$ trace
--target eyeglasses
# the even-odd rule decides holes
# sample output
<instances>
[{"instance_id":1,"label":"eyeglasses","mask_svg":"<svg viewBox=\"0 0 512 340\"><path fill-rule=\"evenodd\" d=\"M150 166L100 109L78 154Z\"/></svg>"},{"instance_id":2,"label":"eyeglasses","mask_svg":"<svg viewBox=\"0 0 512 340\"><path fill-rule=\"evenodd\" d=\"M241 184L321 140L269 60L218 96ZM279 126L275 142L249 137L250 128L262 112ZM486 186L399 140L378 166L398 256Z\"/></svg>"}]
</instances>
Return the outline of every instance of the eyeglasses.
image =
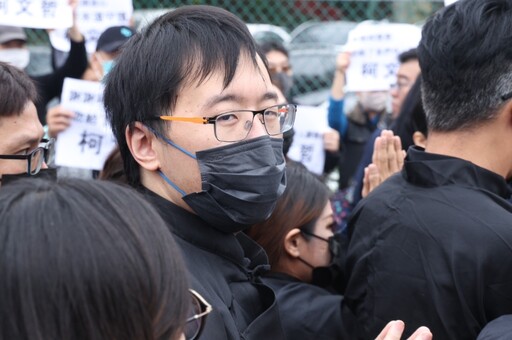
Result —
<instances>
[{"instance_id":1,"label":"eyeglasses","mask_svg":"<svg viewBox=\"0 0 512 340\"><path fill-rule=\"evenodd\" d=\"M27 160L27 175L34 175L38 174L42 167L43 162L49 162L49 158L51 150L54 144L54 139L46 140L48 139L43 139L39 144L39 146L26 155L0 155L0 159L23 160Z\"/></svg>"},{"instance_id":2,"label":"eyeglasses","mask_svg":"<svg viewBox=\"0 0 512 340\"><path fill-rule=\"evenodd\" d=\"M391 90L397 89L399 91L404 90L402 89L408 88L411 86L411 82L409 81L401 81L403 82L397 81L396 83L392 84L391 85Z\"/></svg>"},{"instance_id":3,"label":"eyeglasses","mask_svg":"<svg viewBox=\"0 0 512 340\"><path fill-rule=\"evenodd\" d=\"M201 333L204 326L205 320L207 315L213 310L211 305L198 293L195 290L189 289L191 296L191 305L186 323L184 333L187 340L197 339Z\"/></svg>"},{"instance_id":4,"label":"eyeglasses","mask_svg":"<svg viewBox=\"0 0 512 340\"><path fill-rule=\"evenodd\" d=\"M281 134L290 130L293 126L297 107L293 104L282 104L269 107L265 109L257 111L247 110L240 110L227 112L211 117L187 117L161 116L157 117L162 120L171 121L178 121L202 124L213 124L215 136L218 141L225 142L235 142L243 140L247 137L252 127L255 116L261 114L260 121L264 126L268 135L272 136Z\"/></svg>"}]
</instances>

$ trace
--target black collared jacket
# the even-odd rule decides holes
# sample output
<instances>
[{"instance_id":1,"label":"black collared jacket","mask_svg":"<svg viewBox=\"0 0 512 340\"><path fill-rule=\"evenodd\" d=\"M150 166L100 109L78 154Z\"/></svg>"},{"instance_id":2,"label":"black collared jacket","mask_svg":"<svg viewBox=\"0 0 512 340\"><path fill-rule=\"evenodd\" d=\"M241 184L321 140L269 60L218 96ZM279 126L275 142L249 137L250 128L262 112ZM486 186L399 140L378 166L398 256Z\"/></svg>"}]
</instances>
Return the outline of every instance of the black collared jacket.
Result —
<instances>
[{"instance_id":1,"label":"black collared jacket","mask_svg":"<svg viewBox=\"0 0 512 340\"><path fill-rule=\"evenodd\" d=\"M334 340L343 339L341 319L341 315L343 296L332 293L323 288L307 283L303 282L283 273L269 273L264 276L263 281L275 290L276 294L286 339L291 340Z\"/></svg>"},{"instance_id":2,"label":"black collared jacket","mask_svg":"<svg viewBox=\"0 0 512 340\"><path fill-rule=\"evenodd\" d=\"M263 249L242 232L237 235L221 233L197 216L177 206L163 198L147 190L143 190L143 194L156 208L167 224L182 252L189 273L192 288L201 294L213 306L213 311L207 317L201 339L227 340L234 339L284 339L275 296L271 288L262 283L259 275L269 269L268 259Z\"/></svg>"},{"instance_id":3,"label":"black collared jacket","mask_svg":"<svg viewBox=\"0 0 512 340\"><path fill-rule=\"evenodd\" d=\"M503 177L462 159L427 153L418 148L410 148L403 171L387 180L356 207L349 223L350 241L345 269L347 280L344 305L344 323L356 326L352 338L370 339L375 337L389 320L402 319L406 325L405 337L421 325L429 327L436 339L475 339L485 324L501 315L512 313L512 205L508 202L511 192Z\"/></svg>"}]
</instances>

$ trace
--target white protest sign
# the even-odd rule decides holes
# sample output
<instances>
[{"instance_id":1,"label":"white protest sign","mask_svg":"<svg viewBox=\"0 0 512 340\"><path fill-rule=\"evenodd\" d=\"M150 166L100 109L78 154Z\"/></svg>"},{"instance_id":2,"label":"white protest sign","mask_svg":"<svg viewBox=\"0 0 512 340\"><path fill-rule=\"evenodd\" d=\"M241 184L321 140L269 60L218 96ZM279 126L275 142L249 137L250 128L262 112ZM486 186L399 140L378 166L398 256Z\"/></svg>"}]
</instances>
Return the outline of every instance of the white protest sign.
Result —
<instances>
[{"instance_id":1,"label":"white protest sign","mask_svg":"<svg viewBox=\"0 0 512 340\"><path fill-rule=\"evenodd\" d=\"M10 26L36 28L67 28L72 26L72 10L69 4L69 0L0 0L0 24Z\"/></svg>"},{"instance_id":2,"label":"white protest sign","mask_svg":"<svg viewBox=\"0 0 512 340\"><path fill-rule=\"evenodd\" d=\"M65 166L97 170L101 170L107 157L114 148L116 144L115 139L106 118L103 106L103 90L104 86L99 82L92 82L66 78L63 87L61 105L66 108L75 112L75 116L70 127L59 135L57 139L55 161L58 166Z\"/></svg>"},{"instance_id":3,"label":"white protest sign","mask_svg":"<svg viewBox=\"0 0 512 340\"><path fill-rule=\"evenodd\" d=\"M376 91L389 90L390 86L396 82L396 73L399 66L398 55L407 50L417 47L421 37L421 29L415 25L369 21L371 22L364 22L355 27L349 34L346 50L351 53L350 62L346 75L347 80L346 91Z\"/></svg>"},{"instance_id":4,"label":"white protest sign","mask_svg":"<svg viewBox=\"0 0 512 340\"><path fill-rule=\"evenodd\" d=\"M301 104L298 108L295 120L294 129L295 132L292 144L287 154L288 158L303 164L312 172L319 175L323 174L325 159L325 153L323 139L323 134L329 130L327 118L327 110L325 106L302 106Z\"/></svg>"},{"instance_id":5,"label":"white protest sign","mask_svg":"<svg viewBox=\"0 0 512 340\"><path fill-rule=\"evenodd\" d=\"M448 6L458 1L456 0L445 0L444 2L445 6Z\"/></svg>"},{"instance_id":6,"label":"white protest sign","mask_svg":"<svg viewBox=\"0 0 512 340\"><path fill-rule=\"evenodd\" d=\"M77 24L86 40L86 49L89 54L95 52L98 38L107 28L114 26L129 26L133 11L132 0L81 0L76 10L77 18ZM49 33L51 45L58 50L68 52L70 49L70 44L66 30L56 30Z\"/></svg>"}]
</instances>

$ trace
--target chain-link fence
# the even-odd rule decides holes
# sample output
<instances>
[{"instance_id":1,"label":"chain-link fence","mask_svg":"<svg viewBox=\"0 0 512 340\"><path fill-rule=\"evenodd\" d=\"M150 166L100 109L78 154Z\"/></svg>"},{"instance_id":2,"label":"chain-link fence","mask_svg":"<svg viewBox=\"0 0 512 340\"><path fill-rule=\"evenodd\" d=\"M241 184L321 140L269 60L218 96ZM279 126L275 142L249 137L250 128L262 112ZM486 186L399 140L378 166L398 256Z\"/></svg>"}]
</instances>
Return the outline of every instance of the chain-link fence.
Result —
<instances>
[{"instance_id":1,"label":"chain-link fence","mask_svg":"<svg viewBox=\"0 0 512 340\"><path fill-rule=\"evenodd\" d=\"M316 21L346 21L355 23L367 20L388 20L392 22L401 22L421 25L427 17L443 6L443 0L396 0L392 1L358 0L347 1L343 0L171 0L133 0L134 10L134 17L141 21L154 17L156 13L160 14L165 10L170 10L184 5L199 4L212 5L224 8L237 15L247 23L254 24L252 30L257 38L265 39L273 34L281 35L280 39L286 44L298 26L307 22ZM299 95L319 91L321 96L329 86L335 59L336 50L305 50L295 51L293 45L287 45L291 50L291 59L296 71L294 93ZM29 30L29 43L37 50L37 45L46 47L49 43L46 32L42 30ZM336 39L345 32L335 27L330 30L321 25L314 34L321 38ZM317 75L313 80L303 80L300 76L301 71L311 71ZM305 103L316 103L318 95L312 99L305 99ZM261 24L273 25L263 28Z\"/></svg>"}]
</instances>

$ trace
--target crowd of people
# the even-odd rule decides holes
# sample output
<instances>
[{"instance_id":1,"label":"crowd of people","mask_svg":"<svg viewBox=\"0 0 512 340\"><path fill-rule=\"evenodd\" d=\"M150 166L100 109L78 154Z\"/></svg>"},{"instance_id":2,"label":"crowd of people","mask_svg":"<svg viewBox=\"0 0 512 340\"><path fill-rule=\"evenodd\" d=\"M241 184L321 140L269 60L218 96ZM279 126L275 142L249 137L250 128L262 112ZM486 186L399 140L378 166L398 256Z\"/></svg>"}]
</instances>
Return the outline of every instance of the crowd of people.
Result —
<instances>
[{"instance_id":1,"label":"crowd of people","mask_svg":"<svg viewBox=\"0 0 512 340\"><path fill-rule=\"evenodd\" d=\"M301 108L290 99L292 73L286 49L278 44L257 45L244 23L236 15L217 7L196 5L180 7L157 18L139 33L126 26L109 27L99 38L96 52L88 58L84 39L75 20L69 31L71 49L66 61L51 74L37 78L25 74L26 37L22 28L0 26L0 223L0 339L373 339L384 340L473 339L488 340L509 339L512 335L512 262L512 139L512 47L508 38L512 23L512 0L461 0L435 13L424 25L418 48L400 54L396 85L389 91L357 92L357 106L345 113L345 74L350 65L350 53L339 54L326 116L332 129L323 135L327 173L333 165L340 167L340 192L352 186L360 197L351 201L344 227L340 228L333 195L323 178L285 155L293 139L293 123ZM117 143L101 172L65 172L52 166L55 139L73 123L74 112L63 106L48 107L48 102L59 95L66 77L104 82L104 109ZM392 113L385 110L389 95L392 99Z\"/></svg>"}]
</instances>

